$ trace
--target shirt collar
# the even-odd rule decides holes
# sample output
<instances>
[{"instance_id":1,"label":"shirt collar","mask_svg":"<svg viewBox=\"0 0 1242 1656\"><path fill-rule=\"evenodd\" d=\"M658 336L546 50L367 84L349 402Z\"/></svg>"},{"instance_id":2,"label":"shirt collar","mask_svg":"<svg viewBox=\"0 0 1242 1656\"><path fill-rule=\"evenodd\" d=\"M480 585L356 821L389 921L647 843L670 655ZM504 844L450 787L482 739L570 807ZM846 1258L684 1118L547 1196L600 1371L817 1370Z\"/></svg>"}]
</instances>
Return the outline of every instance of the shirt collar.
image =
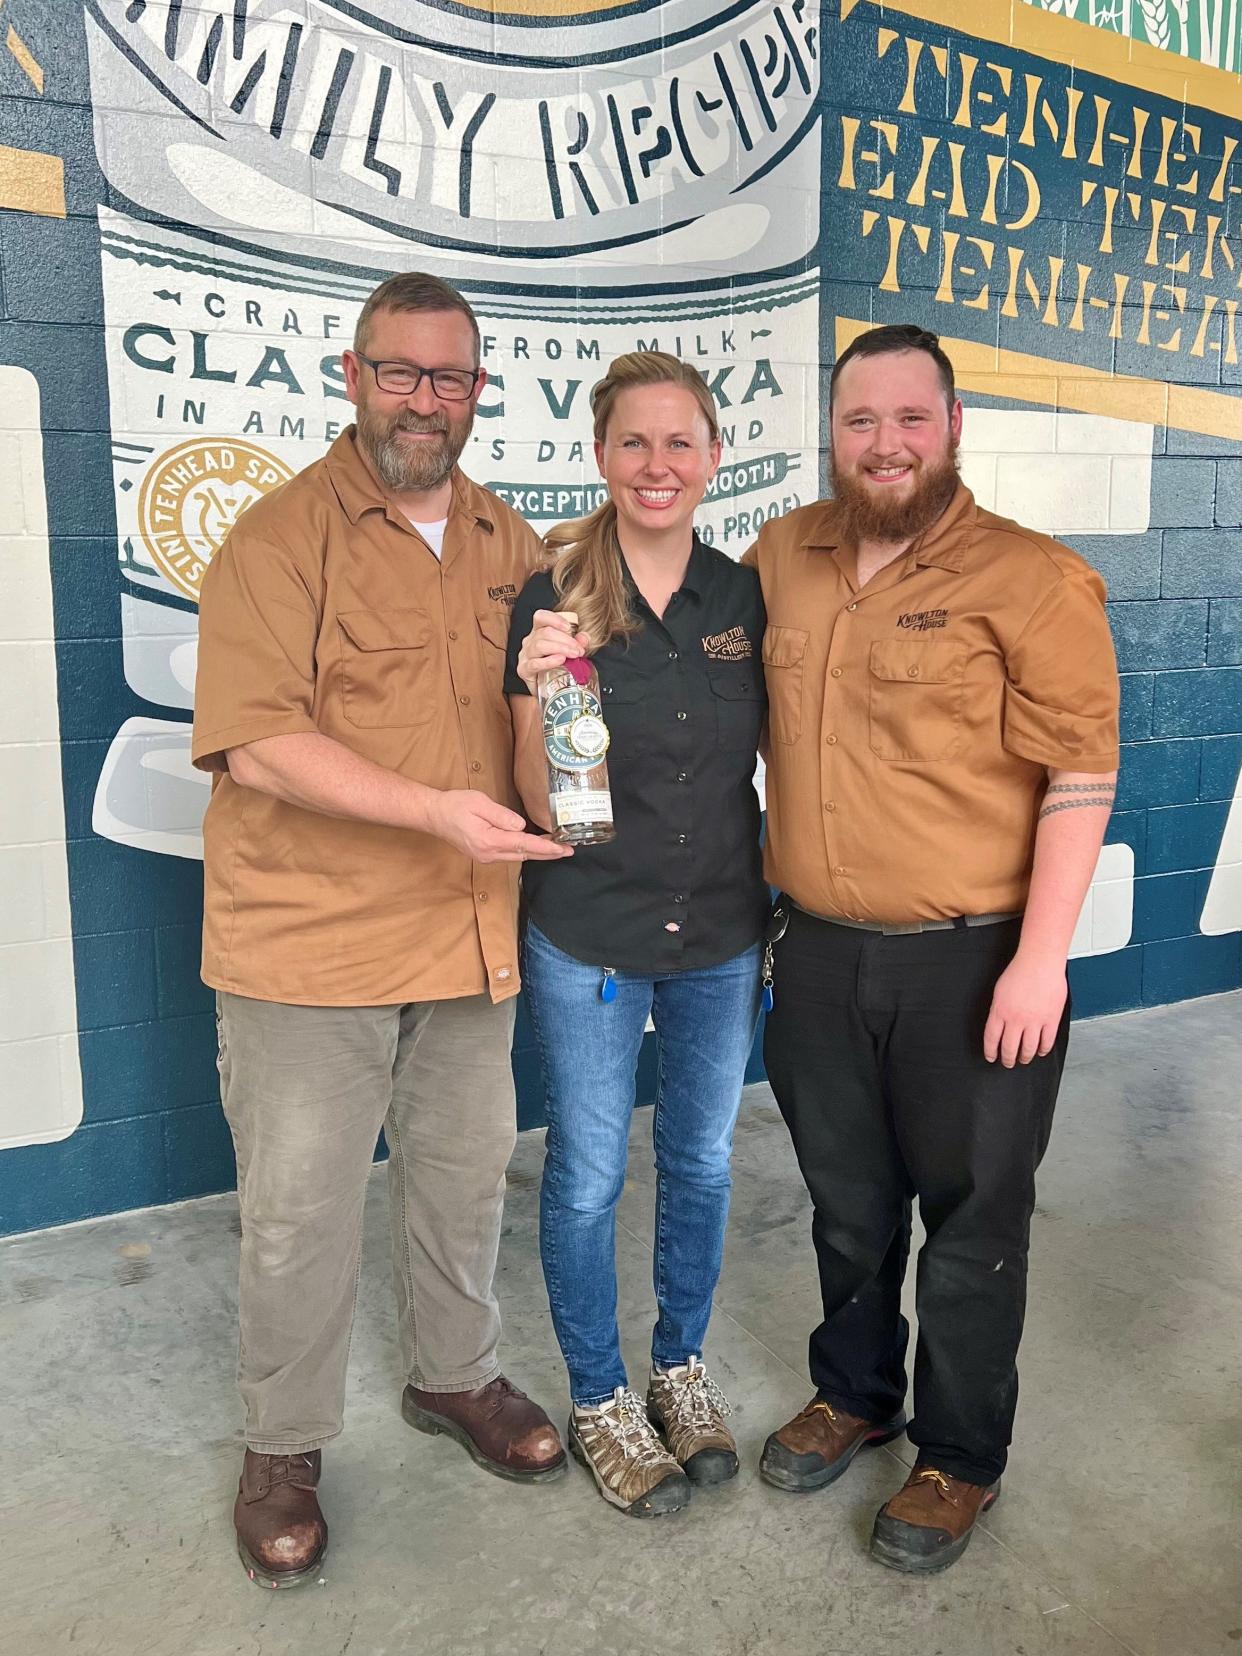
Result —
<instances>
[{"instance_id":1,"label":"shirt collar","mask_svg":"<svg viewBox=\"0 0 1242 1656\"><path fill-rule=\"evenodd\" d=\"M709 584L711 563L709 550L695 531L689 561L678 590L690 592L697 598L702 598ZM627 591L637 597L638 589L622 552L623 582Z\"/></svg>"},{"instance_id":2,"label":"shirt collar","mask_svg":"<svg viewBox=\"0 0 1242 1656\"><path fill-rule=\"evenodd\" d=\"M325 458L327 473L343 509L351 524L356 525L364 513L371 510L388 511L389 499L371 473L357 447L356 426L351 425L334 441ZM449 512L449 519L463 513L490 534L494 531L495 523L485 492L455 466L451 475L452 501Z\"/></svg>"},{"instance_id":3,"label":"shirt collar","mask_svg":"<svg viewBox=\"0 0 1242 1656\"><path fill-rule=\"evenodd\" d=\"M973 493L961 481L944 513L907 551L917 565L933 565L955 573L962 570L969 539L977 519L977 508ZM821 512L802 542L807 548L836 552L844 543L834 502L830 500L821 503Z\"/></svg>"}]
</instances>

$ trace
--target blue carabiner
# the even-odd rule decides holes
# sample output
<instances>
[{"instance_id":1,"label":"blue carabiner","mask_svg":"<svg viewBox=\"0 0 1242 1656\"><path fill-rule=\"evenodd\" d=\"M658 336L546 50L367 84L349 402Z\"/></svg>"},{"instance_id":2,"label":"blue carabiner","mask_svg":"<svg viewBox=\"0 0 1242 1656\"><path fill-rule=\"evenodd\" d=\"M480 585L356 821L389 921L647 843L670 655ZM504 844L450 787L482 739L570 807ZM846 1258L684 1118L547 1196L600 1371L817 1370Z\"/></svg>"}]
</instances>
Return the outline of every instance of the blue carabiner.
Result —
<instances>
[{"instance_id":1,"label":"blue carabiner","mask_svg":"<svg viewBox=\"0 0 1242 1656\"><path fill-rule=\"evenodd\" d=\"M614 1001L617 995L617 985L615 979L615 968L604 967L599 992L600 998L603 1003L608 1004Z\"/></svg>"}]
</instances>

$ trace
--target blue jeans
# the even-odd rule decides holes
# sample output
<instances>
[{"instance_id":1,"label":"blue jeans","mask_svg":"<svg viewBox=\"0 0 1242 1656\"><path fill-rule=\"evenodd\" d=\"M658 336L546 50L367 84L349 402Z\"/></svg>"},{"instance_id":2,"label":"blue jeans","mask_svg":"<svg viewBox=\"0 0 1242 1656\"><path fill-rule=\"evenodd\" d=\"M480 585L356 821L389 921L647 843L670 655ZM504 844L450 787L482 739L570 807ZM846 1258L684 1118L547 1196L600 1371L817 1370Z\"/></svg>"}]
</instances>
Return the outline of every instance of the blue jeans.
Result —
<instances>
[{"instance_id":1,"label":"blue jeans","mask_svg":"<svg viewBox=\"0 0 1242 1656\"><path fill-rule=\"evenodd\" d=\"M702 1351L722 1258L731 1187L729 1161L744 1072L754 1036L761 992L759 945L713 968L652 975L617 971L615 1000L600 999L603 971L562 952L531 924L524 943L523 971L528 1007L541 1050L549 1121L541 1196L540 1245L553 1323L569 1373L572 1400L581 1405L599 1404L627 1383L616 1317L615 1208L624 1184L638 1058L649 1014L655 1025L659 1066L653 1120L656 1180L654 1284L658 1315L653 1333L652 1362L667 1369Z\"/></svg>"}]
</instances>

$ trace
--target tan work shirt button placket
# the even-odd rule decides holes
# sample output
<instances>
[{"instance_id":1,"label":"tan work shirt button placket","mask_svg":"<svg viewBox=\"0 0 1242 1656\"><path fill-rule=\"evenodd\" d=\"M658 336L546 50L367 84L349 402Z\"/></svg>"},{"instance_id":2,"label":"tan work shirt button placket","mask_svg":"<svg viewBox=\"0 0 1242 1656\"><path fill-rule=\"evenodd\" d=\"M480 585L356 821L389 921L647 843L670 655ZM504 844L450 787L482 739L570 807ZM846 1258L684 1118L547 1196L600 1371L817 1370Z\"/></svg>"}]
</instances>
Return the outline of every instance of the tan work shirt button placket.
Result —
<instances>
[{"instance_id":1,"label":"tan work shirt button placket","mask_svg":"<svg viewBox=\"0 0 1242 1656\"><path fill-rule=\"evenodd\" d=\"M828 662L828 682L825 686L824 707L826 716L830 713L832 688L844 677L845 669L840 661L846 647L839 631L847 615L858 611L859 603L855 600L850 602L838 616L829 645ZM838 878L845 875L847 869L835 860L840 850L834 851L831 834L838 807L836 801L832 798L823 800L825 852L832 875ZM838 746L839 739L837 731L830 731L823 736L826 748ZM829 777L824 775L825 786L829 785Z\"/></svg>"}]
</instances>

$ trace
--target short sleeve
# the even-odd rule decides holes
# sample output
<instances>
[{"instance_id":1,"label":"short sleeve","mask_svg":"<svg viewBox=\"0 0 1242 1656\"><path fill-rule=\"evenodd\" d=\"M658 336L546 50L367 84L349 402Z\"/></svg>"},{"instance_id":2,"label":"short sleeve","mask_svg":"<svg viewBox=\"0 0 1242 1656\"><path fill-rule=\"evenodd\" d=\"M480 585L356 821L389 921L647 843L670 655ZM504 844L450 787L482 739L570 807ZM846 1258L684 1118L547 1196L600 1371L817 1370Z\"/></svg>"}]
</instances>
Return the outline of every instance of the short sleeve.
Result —
<instances>
[{"instance_id":1,"label":"short sleeve","mask_svg":"<svg viewBox=\"0 0 1242 1656\"><path fill-rule=\"evenodd\" d=\"M226 750L270 736L314 732L315 653L319 627L318 605L291 553L272 539L238 530L232 533L209 565L202 584L192 754L194 767L208 771L227 770Z\"/></svg>"},{"instance_id":2,"label":"short sleeve","mask_svg":"<svg viewBox=\"0 0 1242 1656\"><path fill-rule=\"evenodd\" d=\"M1002 739L1006 751L1049 767L1102 773L1116 769L1119 761L1119 684L1114 649L1104 604L1105 590L1099 577L1086 568L1064 574L1043 600L1007 652Z\"/></svg>"},{"instance_id":3,"label":"short sleeve","mask_svg":"<svg viewBox=\"0 0 1242 1656\"><path fill-rule=\"evenodd\" d=\"M510 695L530 695L529 688L518 675L516 665L521 646L531 630L536 609L555 607L556 597L551 577L546 571L539 571L529 577L515 601L512 614L507 646L504 691Z\"/></svg>"}]
</instances>

